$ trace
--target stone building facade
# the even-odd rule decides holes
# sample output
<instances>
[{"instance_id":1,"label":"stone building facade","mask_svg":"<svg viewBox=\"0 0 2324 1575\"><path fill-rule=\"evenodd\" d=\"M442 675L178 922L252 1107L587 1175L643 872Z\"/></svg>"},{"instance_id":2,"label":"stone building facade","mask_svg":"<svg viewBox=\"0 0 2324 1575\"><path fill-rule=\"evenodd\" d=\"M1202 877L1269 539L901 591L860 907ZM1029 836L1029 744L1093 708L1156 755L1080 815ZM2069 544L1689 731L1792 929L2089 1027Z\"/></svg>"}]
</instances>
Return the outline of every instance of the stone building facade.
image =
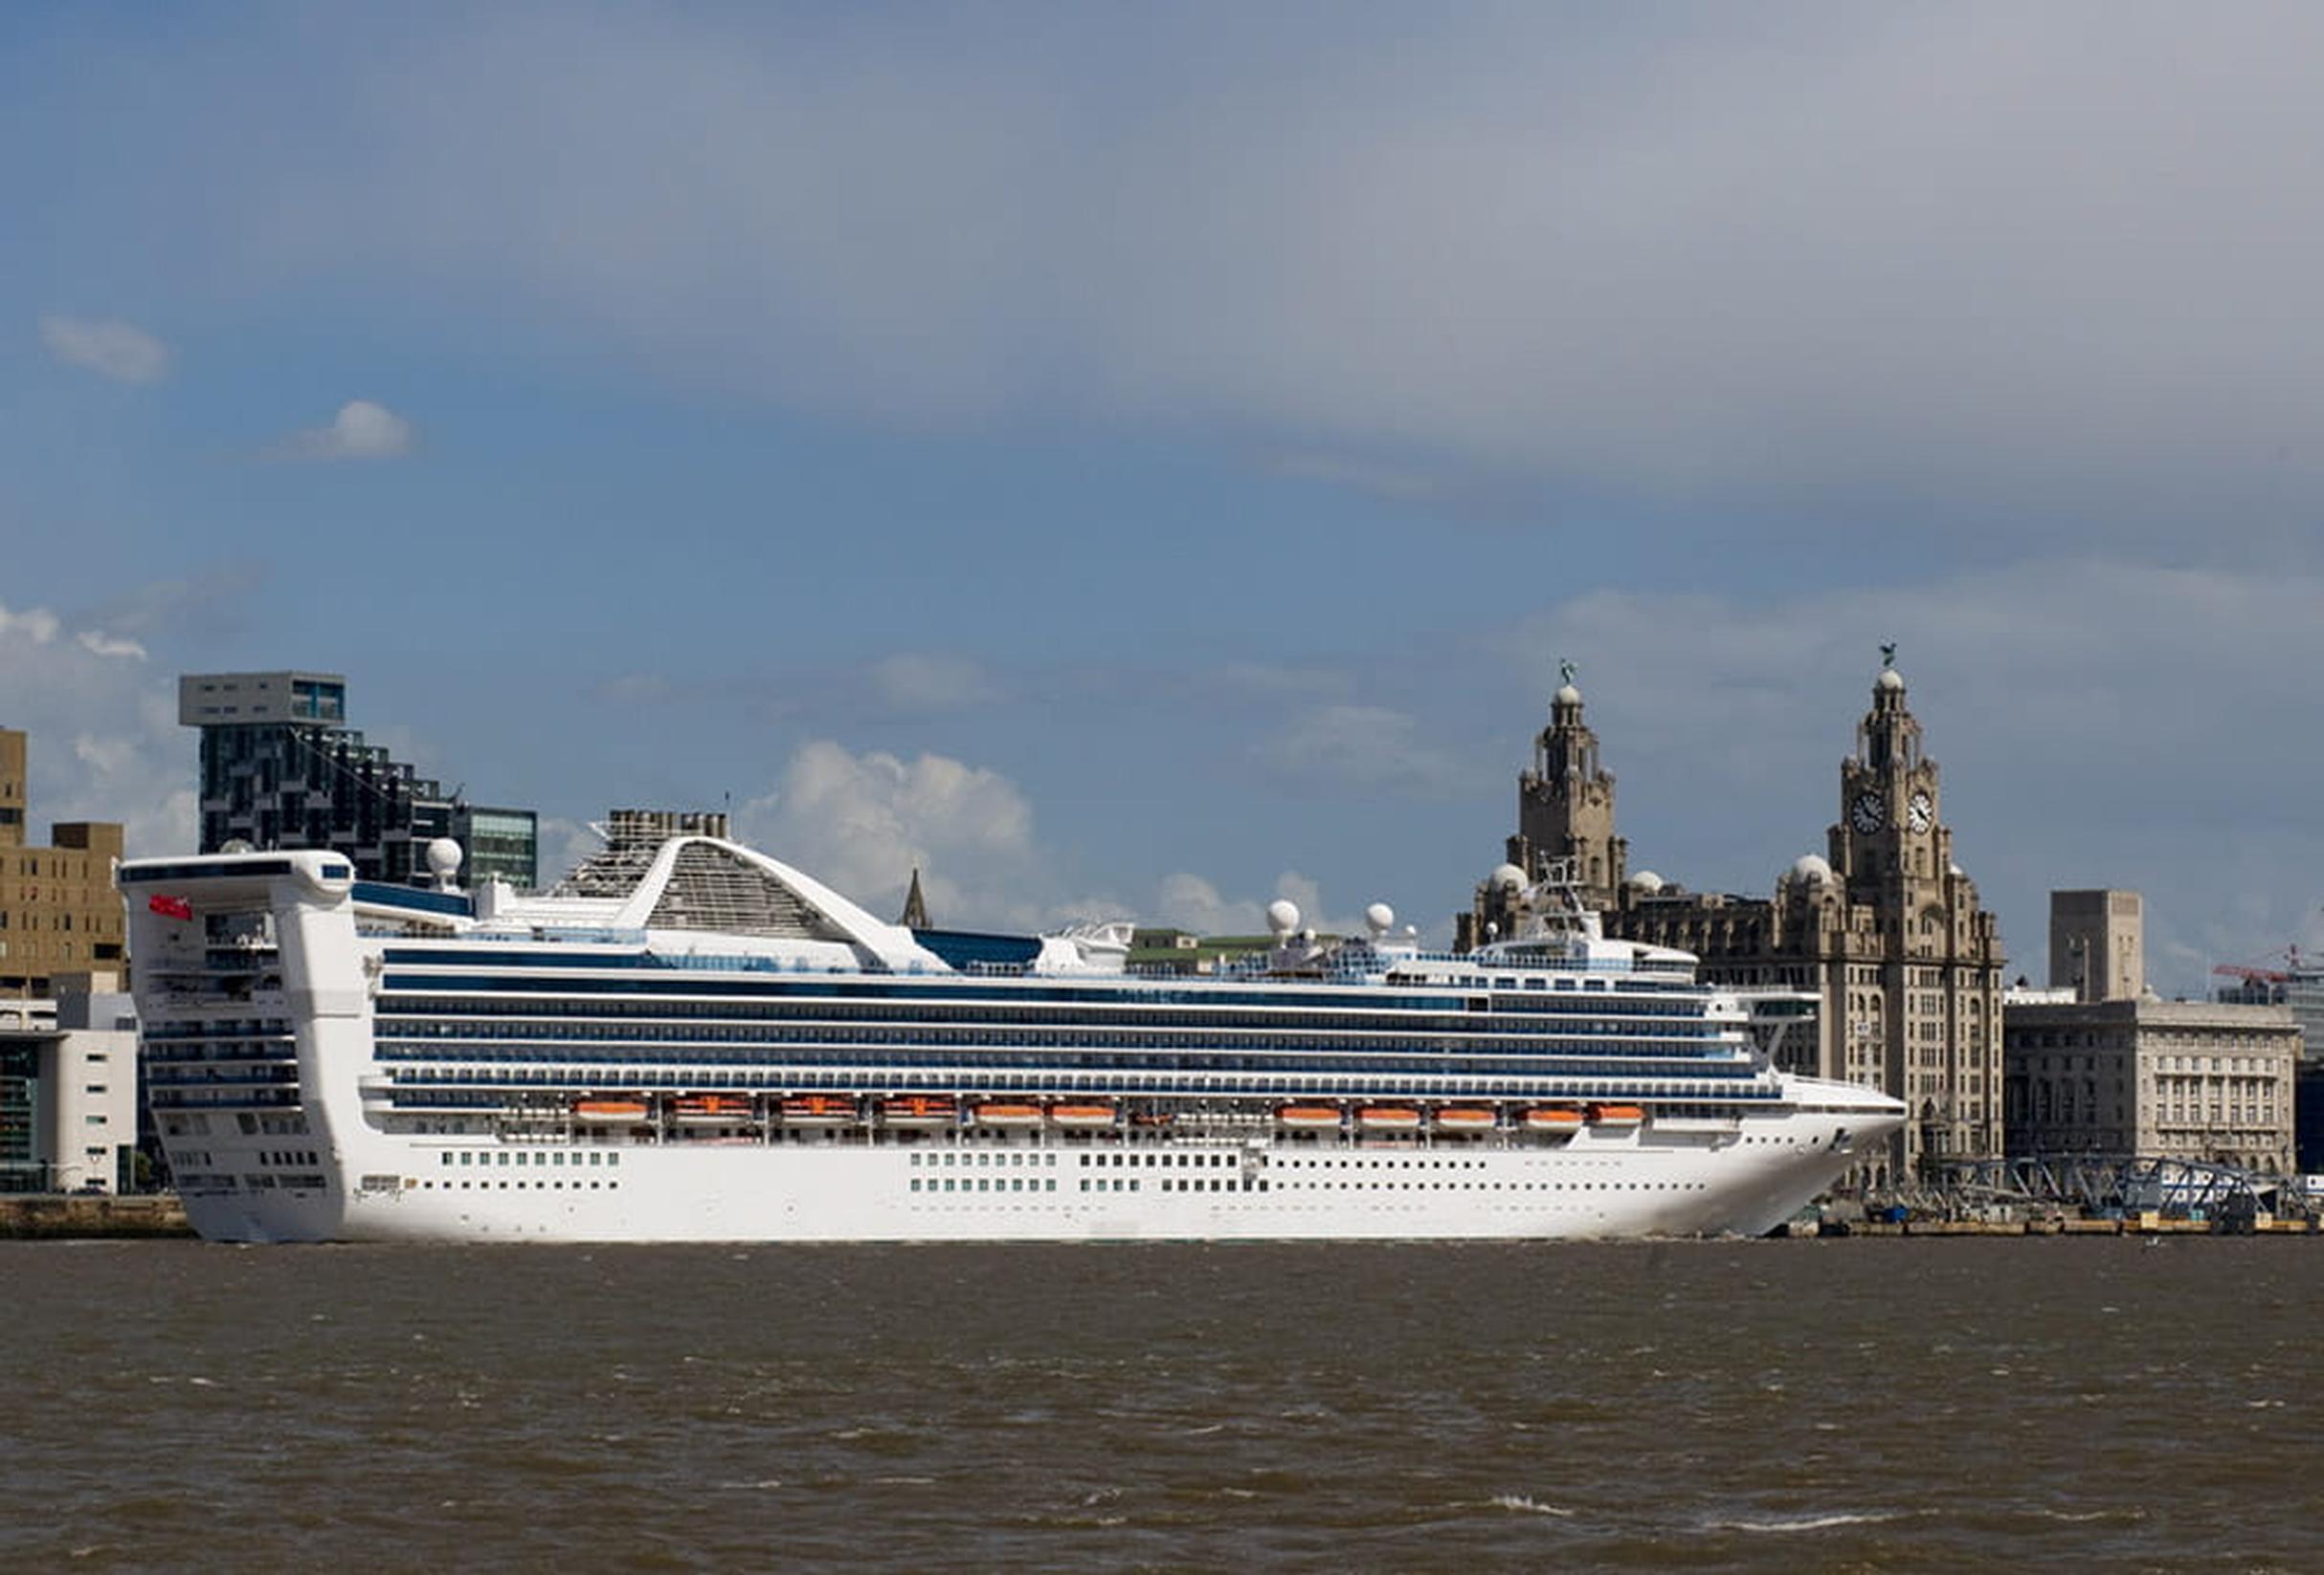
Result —
<instances>
[{"instance_id":1,"label":"stone building facade","mask_svg":"<svg viewBox=\"0 0 2324 1575\"><path fill-rule=\"evenodd\" d=\"M1598 739L1582 719L1583 702L1569 664L1553 700L1551 724L1536 739L1533 764L1519 775L1518 832L1506 844L1507 863L1531 875L1550 861L1567 861L1587 903L1601 912L1612 909L1627 879L1627 841L1617 834L1615 821L1615 778L1600 765Z\"/></svg>"},{"instance_id":2,"label":"stone building facade","mask_svg":"<svg viewBox=\"0 0 2324 1575\"><path fill-rule=\"evenodd\" d=\"M1796 992L1815 999L1816 1029L1780 1058L1789 1070L1877 1087L1905 1100L1913 1114L1885 1158L1873 1161L1854 1179L1879 1188L1932 1176L1946 1161L1996 1157L2002 1153L2001 947L1997 921L1954 856L1953 832L1942 819L1939 767L1927 754L1900 676L1884 666L1852 754L1839 767L1839 820L1827 830L1828 855L1804 855L1778 880L1773 898L1691 893L1649 876L1626 876L1627 845L1614 835L1612 778L1599 772L1604 794L1542 792L1540 817L1510 842L1511 862L1536 875L1545 851L1601 859L1615 884L1592 883L1609 934L1693 951L1706 980L1748 989ZM1521 781L1521 816L1547 762L1597 763L1597 740L1581 722L1581 699L1568 683L1537 752L1537 768ZM1506 870L1485 883L1461 929L1465 941L1499 923L1509 884Z\"/></svg>"},{"instance_id":3,"label":"stone building facade","mask_svg":"<svg viewBox=\"0 0 2324 1575\"><path fill-rule=\"evenodd\" d=\"M2057 890L2050 893L2049 982L2053 987L2071 987L2075 999L2086 1002L2138 999L2144 992L2143 905L2140 894L2132 890Z\"/></svg>"},{"instance_id":4,"label":"stone building facade","mask_svg":"<svg viewBox=\"0 0 2324 1575\"><path fill-rule=\"evenodd\" d=\"M125 915L114 880L114 867L123 853L123 826L109 822L58 822L52 826L49 846L34 846L29 839L26 773L29 752L26 733L0 728L0 998L51 997L64 980L101 989L118 988L125 964Z\"/></svg>"},{"instance_id":5,"label":"stone building facade","mask_svg":"<svg viewBox=\"0 0 2324 1575\"><path fill-rule=\"evenodd\" d=\"M2280 1175L2294 1169L2295 1080L2302 1034L2285 1007L2143 1000L2008 1002L2004 1008L2005 1120L2012 1153L2096 1153L2217 1162Z\"/></svg>"}]
</instances>

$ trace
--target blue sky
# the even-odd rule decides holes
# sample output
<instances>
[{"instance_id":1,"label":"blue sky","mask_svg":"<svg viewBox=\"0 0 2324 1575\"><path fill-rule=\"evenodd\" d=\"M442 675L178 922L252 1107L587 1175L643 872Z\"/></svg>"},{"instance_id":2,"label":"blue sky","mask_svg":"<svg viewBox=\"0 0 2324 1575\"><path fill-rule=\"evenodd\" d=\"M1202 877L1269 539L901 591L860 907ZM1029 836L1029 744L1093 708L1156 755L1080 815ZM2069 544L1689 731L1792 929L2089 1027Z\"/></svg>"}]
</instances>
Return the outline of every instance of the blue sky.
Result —
<instances>
[{"instance_id":1,"label":"blue sky","mask_svg":"<svg viewBox=\"0 0 2324 1575\"><path fill-rule=\"evenodd\" d=\"M2308 165L2324 115L2306 79L2324 24L2309 8L1905 7L104 7L23 5L0 12L0 722L34 730L35 817L122 817L141 852L187 841L193 742L171 716L178 672L303 665L346 673L354 721L480 800L537 805L560 853L610 804L731 804L754 839L883 908L921 863L941 920L1026 924L1091 911L1235 928L1280 892L1342 923L1375 898L1440 930L1497 853L1559 657L1577 660L1639 864L1698 888L1760 891L1836 817L1837 771L1889 639L1946 777L1945 813L2022 968L2039 978L2048 888L2120 883L2147 892L2155 976L2177 990L2319 930L2324 459L2324 204Z\"/></svg>"}]
</instances>

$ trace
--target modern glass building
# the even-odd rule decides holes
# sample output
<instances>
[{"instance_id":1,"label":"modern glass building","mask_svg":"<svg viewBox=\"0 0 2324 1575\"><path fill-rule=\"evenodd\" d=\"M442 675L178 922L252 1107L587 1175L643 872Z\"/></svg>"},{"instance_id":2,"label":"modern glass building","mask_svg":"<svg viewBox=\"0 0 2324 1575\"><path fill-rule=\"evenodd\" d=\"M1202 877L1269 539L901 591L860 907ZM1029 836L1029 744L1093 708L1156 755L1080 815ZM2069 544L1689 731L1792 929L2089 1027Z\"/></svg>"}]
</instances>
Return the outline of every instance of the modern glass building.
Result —
<instances>
[{"instance_id":1,"label":"modern glass building","mask_svg":"<svg viewBox=\"0 0 2324 1575\"><path fill-rule=\"evenodd\" d=\"M346 679L336 673L286 672L188 675L180 677L180 721L200 731L200 852L212 854L238 840L256 849L330 849L349 856L361 879L420 885L428 880L424 848L436 836L452 836L468 852L460 878L469 884L493 876L528 891L537 884L537 816L533 810L470 806L346 725Z\"/></svg>"}]
</instances>

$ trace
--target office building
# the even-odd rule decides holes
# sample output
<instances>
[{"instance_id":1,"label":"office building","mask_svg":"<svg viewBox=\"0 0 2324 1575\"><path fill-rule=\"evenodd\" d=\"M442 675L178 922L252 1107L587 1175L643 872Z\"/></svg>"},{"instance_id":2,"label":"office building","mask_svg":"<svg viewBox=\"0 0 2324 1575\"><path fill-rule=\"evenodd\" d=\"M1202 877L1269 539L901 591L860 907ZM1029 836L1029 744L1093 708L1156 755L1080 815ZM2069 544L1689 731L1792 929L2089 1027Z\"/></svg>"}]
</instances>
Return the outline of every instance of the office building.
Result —
<instances>
[{"instance_id":1,"label":"office building","mask_svg":"<svg viewBox=\"0 0 2324 1575\"><path fill-rule=\"evenodd\" d=\"M2293 1171L2295 1154L2295 1073L2299 1062L2300 1032L2285 1007L2144 999L2006 1001L2004 1005L2004 1118L2012 1155L2100 1154L2215 1162L2279 1175Z\"/></svg>"},{"instance_id":2,"label":"office building","mask_svg":"<svg viewBox=\"0 0 2324 1575\"><path fill-rule=\"evenodd\" d=\"M119 988L124 965L124 916L114 881L114 866L123 854L123 826L112 822L60 822L53 825L48 845L34 845L28 839L27 734L0 728L0 998L46 998L74 979L100 988Z\"/></svg>"},{"instance_id":3,"label":"office building","mask_svg":"<svg viewBox=\"0 0 2324 1575\"><path fill-rule=\"evenodd\" d=\"M180 678L180 722L200 731L200 852L215 852L237 840L257 849L329 848L348 855L362 880L426 884L425 847L435 837L451 836L467 854L459 877L471 886L495 877L526 891L538 883L538 830L534 810L472 806L346 725L346 680L335 673L283 672L187 675Z\"/></svg>"},{"instance_id":4,"label":"office building","mask_svg":"<svg viewBox=\"0 0 2324 1575\"><path fill-rule=\"evenodd\" d=\"M134 1187L139 1108L137 1041L133 1004L125 993L73 990L53 1001L20 1001L0 1007L0 1191L123 1191Z\"/></svg>"}]
</instances>

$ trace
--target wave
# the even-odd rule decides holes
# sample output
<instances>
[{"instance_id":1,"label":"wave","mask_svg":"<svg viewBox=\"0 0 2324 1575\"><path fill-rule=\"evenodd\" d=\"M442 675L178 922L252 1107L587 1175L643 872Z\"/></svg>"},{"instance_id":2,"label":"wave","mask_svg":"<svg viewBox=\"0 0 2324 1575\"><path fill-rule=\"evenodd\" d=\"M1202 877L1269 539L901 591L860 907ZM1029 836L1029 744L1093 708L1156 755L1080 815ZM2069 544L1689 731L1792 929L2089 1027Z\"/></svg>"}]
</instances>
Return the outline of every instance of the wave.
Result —
<instances>
[{"instance_id":1,"label":"wave","mask_svg":"<svg viewBox=\"0 0 2324 1575\"><path fill-rule=\"evenodd\" d=\"M1848 1525L1884 1523L1909 1518L1906 1511L1855 1513L1842 1512L1762 1520L1727 1520L1709 1522L1709 1529L1740 1531L1757 1533L1787 1533L1818 1530Z\"/></svg>"},{"instance_id":2,"label":"wave","mask_svg":"<svg viewBox=\"0 0 2324 1575\"><path fill-rule=\"evenodd\" d=\"M1496 1496L1488 1501L1491 1505L1505 1510L1561 1518L1571 1518L1575 1512L1571 1509L1542 1503L1523 1495L1505 1494Z\"/></svg>"}]
</instances>

